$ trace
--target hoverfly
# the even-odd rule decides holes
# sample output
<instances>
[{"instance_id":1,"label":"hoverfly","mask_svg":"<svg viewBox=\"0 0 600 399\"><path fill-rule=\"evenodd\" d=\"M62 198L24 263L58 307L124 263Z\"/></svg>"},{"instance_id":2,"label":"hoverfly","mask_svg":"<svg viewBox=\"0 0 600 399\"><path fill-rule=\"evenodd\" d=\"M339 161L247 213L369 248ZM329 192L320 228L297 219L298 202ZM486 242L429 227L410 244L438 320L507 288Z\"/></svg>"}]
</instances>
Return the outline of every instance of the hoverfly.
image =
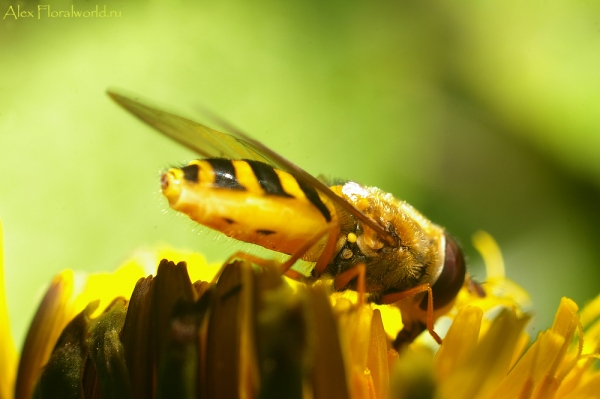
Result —
<instances>
[{"instance_id":1,"label":"hoverfly","mask_svg":"<svg viewBox=\"0 0 600 399\"><path fill-rule=\"evenodd\" d=\"M467 277L464 257L456 241L441 227L433 223L407 203L375 187L367 187L351 181L330 187L259 142L219 120L232 134L225 134L198 123L155 108L126 96L109 91L109 96L140 119L164 134L193 150L203 157L181 168L172 168L161 176L162 191L172 208L189 216L192 220L239 240L291 255L294 261L299 258L316 264L311 273L314 279L326 273L335 278L337 290L356 289L358 277L364 279L364 285L370 301L377 303L395 303L401 309L403 328L393 344L398 348L411 341L426 328L440 344L440 339L433 330L433 320L449 309Z\"/></svg>"}]
</instances>

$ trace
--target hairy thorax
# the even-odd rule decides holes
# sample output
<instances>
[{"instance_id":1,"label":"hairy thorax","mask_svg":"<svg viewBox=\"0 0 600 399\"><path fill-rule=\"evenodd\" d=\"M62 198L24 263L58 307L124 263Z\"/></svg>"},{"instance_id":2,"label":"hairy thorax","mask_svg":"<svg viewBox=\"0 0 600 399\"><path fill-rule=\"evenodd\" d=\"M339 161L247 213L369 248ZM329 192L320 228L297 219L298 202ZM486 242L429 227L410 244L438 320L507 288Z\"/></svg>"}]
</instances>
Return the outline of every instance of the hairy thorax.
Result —
<instances>
[{"instance_id":1,"label":"hairy thorax","mask_svg":"<svg viewBox=\"0 0 600 399\"><path fill-rule=\"evenodd\" d=\"M400 292L423 283L434 283L441 271L444 263L445 234L443 228L431 222L409 204L375 187L366 187L354 182L347 183L330 188L395 236L397 243L393 246L386 242L367 226L355 220L340 221L342 226L336 254L326 270L334 277L362 262L366 265L366 284L372 300L376 302L384 295L395 292Z\"/></svg>"}]
</instances>

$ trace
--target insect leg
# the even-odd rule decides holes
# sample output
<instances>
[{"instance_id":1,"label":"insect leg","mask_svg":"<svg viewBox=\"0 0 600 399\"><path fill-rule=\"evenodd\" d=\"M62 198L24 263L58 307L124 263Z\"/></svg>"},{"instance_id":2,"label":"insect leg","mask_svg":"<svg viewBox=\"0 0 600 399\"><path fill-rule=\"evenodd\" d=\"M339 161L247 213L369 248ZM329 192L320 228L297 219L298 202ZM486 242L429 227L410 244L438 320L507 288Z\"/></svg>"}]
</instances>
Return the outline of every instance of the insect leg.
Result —
<instances>
[{"instance_id":1,"label":"insect leg","mask_svg":"<svg viewBox=\"0 0 600 399\"><path fill-rule=\"evenodd\" d=\"M335 225L327 225L324 229L320 230L314 237L305 243L283 263L279 267L280 272L287 277L300 282L305 281L305 276L291 269L294 263L310 250L310 248L314 245L323 237L328 234L327 241L317 263L319 266L319 262L326 258L323 262L326 266L332 255L337 239L337 234L334 234L340 229ZM237 252L229 257L213 278L212 283L216 283L222 272L225 266L235 259L242 259L251 262L260 266L269 266L273 265L274 261L248 254L244 252Z\"/></svg>"},{"instance_id":2,"label":"insect leg","mask_svg":"<svg viewBox=\"0 0 600 399\"><path fill-rule=\"evenodd\" d=\"M319 257L315 266L315 272L318 277L325 269L329 261L332 258L338 236L339 228L337 225L327 225L326 227L319 231L309 240L306 241L295 253L291 255L289 259L281 265L281 270L282 274L286 274L297 260L301 259L311 248L314 245L326 235L328 235L324 248Z\"/></svg>"},{"instance_id":3,"label":"insect leg","mask_svg":"<svg viewBox=\"0 0 600 399\"><path fill-rule=\"evenodd\" d=\"M339 225L335 224L330 224L327 229L329 233L327 239L326 243L318 259L313 271L313 275L319 276L324 272L332 258L333 258L337 242L339 237L340 231Z\"/></svg>"},{"instance_id":4,"label":"insect leg","mask_svg":"<svg viewBox=\"0 0 600 399\"><path fill-rule=\"evenodd\" d=\"M438 334L434 331L433 326L434 319L433 312L433 297L430 284L425 283L401 292L384 295L381 299L380 303L385 304L391 304L417 295L424 292L428 292L427 303L427 310L426 323L425 325L421 322L406 323L402 330L398 335L393 345L398 349L405 344L412 342L424 329L427 329L430 334L438 344L442 345L442 341Z\"/></svg>"},{"instance_id":5,"label":"insect leg","mask_svg":"<svg viewBox=\"0 0 600 399\"><path fill-rule=\"evenodd\" d=\"M360 263L355 266L347 270L336 277L334 282L336 290L343 290L349 283L353 278L358 278L356 290L358 294L358 304L361 305L365 303L365 298L364 300L366 289L365 277L366 273L366 267L364 263Z\"/></svg>"}]
</instances>

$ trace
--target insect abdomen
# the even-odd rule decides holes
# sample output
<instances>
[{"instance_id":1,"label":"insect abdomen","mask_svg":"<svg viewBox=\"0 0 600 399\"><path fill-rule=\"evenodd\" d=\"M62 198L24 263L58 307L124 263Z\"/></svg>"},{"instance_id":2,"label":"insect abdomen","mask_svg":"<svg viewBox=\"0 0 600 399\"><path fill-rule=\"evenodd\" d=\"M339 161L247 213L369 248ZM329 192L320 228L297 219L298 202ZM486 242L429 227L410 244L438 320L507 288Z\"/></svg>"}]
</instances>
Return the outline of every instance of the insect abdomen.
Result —
<instances>
[{"instance_id":1,"label":"insect abdomen","mask_svg":"<svg viewBox=\"0 0 600 399\"><path fill-rule=\"evenodd\" d=\"M290 174L272 167L264 163L251 160L232 160L216 158L192 161L185 167L171 169L161 177L163 191L173 209L183 212L198 223L222 232L229 236L242 241L254 243L283 253L293 253L325 227L332 219L333 207L329 208L312 186L303 185Z\"/></svg>"}]
</instances>

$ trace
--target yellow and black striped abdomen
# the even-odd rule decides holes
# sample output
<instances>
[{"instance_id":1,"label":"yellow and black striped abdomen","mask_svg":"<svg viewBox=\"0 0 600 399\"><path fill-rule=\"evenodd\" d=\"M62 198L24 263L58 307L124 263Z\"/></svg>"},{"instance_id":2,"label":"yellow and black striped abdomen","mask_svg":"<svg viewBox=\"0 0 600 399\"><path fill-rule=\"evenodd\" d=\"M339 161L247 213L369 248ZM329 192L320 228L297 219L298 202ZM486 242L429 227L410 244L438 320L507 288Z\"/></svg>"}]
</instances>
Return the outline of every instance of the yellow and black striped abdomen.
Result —
<instances>
[{"instance_id":1,"label":"yellow and black striped abdomen","mask_svg":"<svg viewBox=\"0 0 600 399\"><path fill-rule=\"evenodd\" d=\"M252 160L215 159L194 160L182 168L172 168L161 177L162 190L172 208L188 215L193 221L222 232L235 239L260 245L266 248L289 254L294 253L335 218L335 209L326 203L313 187L301 183L288 173L274 168L267 164Z\"/></svg>"}]
</instances>

